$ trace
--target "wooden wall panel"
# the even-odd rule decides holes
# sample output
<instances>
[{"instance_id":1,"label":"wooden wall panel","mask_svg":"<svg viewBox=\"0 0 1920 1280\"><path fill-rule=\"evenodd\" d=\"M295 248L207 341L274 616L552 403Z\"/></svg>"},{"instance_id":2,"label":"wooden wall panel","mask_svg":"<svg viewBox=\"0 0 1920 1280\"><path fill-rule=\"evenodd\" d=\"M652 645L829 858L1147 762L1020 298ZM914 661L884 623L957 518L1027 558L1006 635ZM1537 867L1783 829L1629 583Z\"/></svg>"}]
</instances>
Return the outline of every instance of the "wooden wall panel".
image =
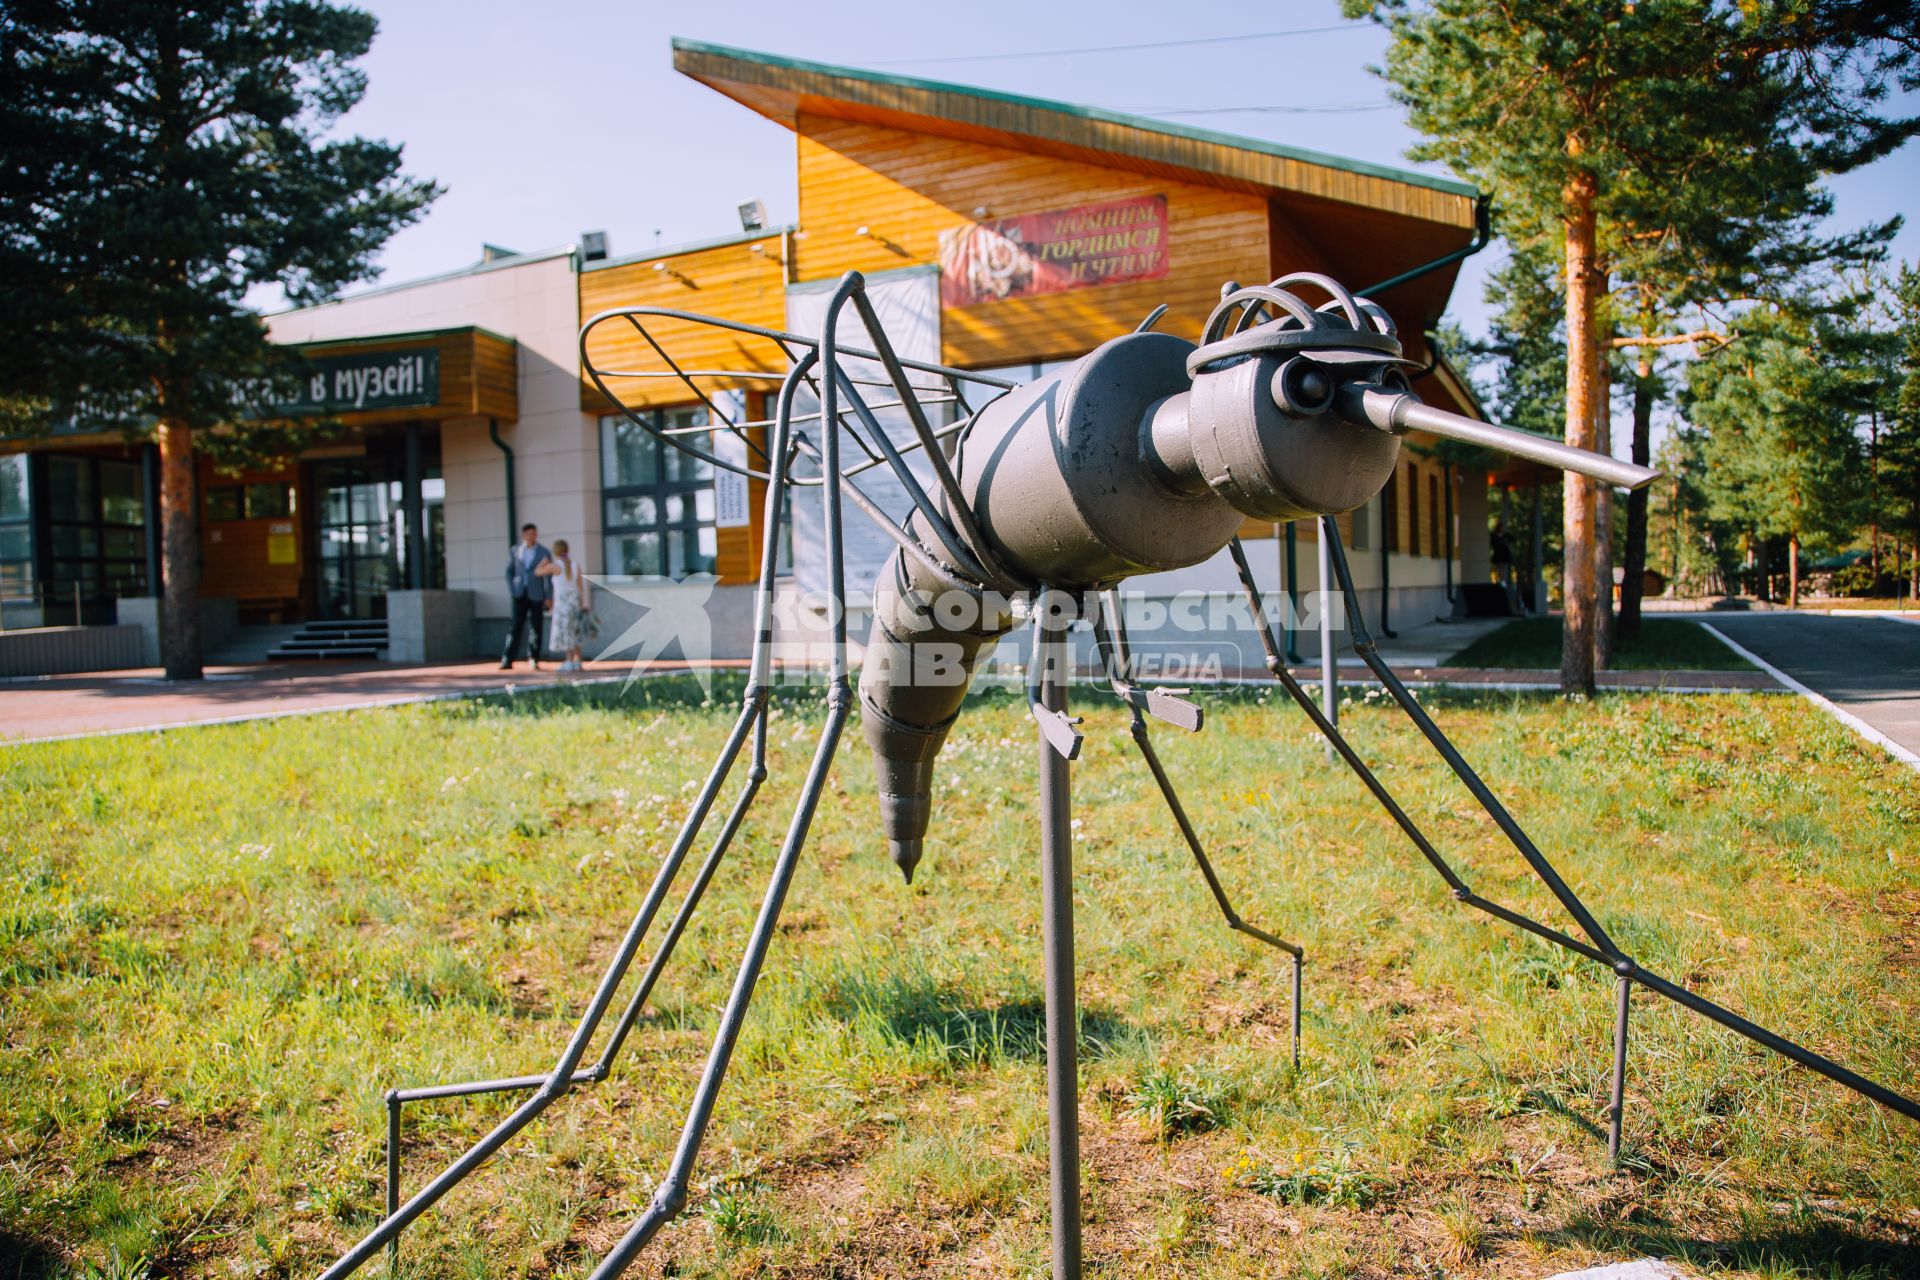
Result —
<instances>
[{"instance_id":1,"label":"wooden wall panel","mask_svg":"<svg viewBox=\"0 0 1920 1280\"><path fill-rule=\"evenodd\" d=\"M797 134L801 221L795 263L800 280L828 279L854 268L869 272L937 261L939 233L974 220L979 207L995 218L1138 196L1165 194L1168 205L1170 275L1161 279L1100 286L942 311L944 360L955 365L979 366L1077 355L1133 327L1163 301L1172 308L1161 329L1195 338L1224 281L1265 279L1269 264L1267 202L1259 196L955 139L803 114ZM870 227L874 237L857 236L860 226Z\"/></svg>"},{"instance_id":2,"label":"wooden wall panel","mask_svg":"<svg viewBox=\"0 0 1920 1280\"><path fill-rule=\"evenodd\" d=\"M518 350L514 341L476 330L471 334L472 364L472 396L470 413L476 416L497 418L506 421L516 420L518 415Z\"/></svg>"},{"instance_id":3,"label":"wooden wall panel","mask_svg":"<svg viewBox=\"0 0 1920 1280\"><path fill-rule=\"evenodd\" d=\"M579 278L581 323L598 312L619 307L654 306L711 314L764 327L784 328L785 286L780 235L772 232L762 240L741 242L584 271ZM646 327L683 369L746 369L784 372L787 364L776 344L714 327L669 320L651 320ZM595 329L588 352L596 367L664 371L668 367L631 325L609 323ZM692 399L678 378L610 379L609 388L629 407L659 407L687 403ZM763 391L778 384L758 380L702 379L703 390L735 388ZM591 411L604 410L604 400L582 374L582 407ZM753 243L766 244L768 254L751 253Z\"/></svg>"},{"instance_id":4,"label":"wooden wall panel","mask_svg":"<svg viewBox=\"0 0 1920 1280\"><path fill-rule=\"evenodd\" d=\"M766 486L764 481L750 478L748 482L748 526L716 530L716 575L721 585L750 585L757 581L764 535L764 509ZM749 395L749 416L756 418L766 417L772 397L761 394ZM767 443L766 428L755 428L747 434L763 451ZM749 451L750 461L758 467L764 462L759 455Z\"/></svg>"},{"instance_id":5,"label":"wooden wall panel","mask_svg":"<svg viewBox=\"0 0 1920 1280\"><path fill-rule=\"evenodd\" d=\"M203 454L198 459L200 499L204 505L206 491L214 486L273 482L296 485L296 511L288 517L211 521L201 512L202 594L212 597L230 597L247 603L277 602L296 610L303 596L303 567L308 556L305 531L306 495L298 493L298 467L293 463L261 469L220 470ZM268 539L274 527L291 525L295 560L291 564L275 565L269 562Z\"/></svg>"}]
</instances>

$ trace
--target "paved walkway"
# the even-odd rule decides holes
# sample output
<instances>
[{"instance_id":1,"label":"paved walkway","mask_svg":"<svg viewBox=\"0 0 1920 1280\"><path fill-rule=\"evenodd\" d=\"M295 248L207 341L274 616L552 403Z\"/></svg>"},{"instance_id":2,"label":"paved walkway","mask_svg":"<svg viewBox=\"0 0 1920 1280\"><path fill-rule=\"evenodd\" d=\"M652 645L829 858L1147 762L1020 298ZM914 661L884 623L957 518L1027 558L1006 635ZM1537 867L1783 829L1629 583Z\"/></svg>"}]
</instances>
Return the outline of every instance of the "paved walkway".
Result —
<instances>
[{"instance_id":1,"label":"paved walkway","mask_svg":"<svg viewBox=\"0 0 1920 1280\"><path fill-rule=\"evenodd\" d=\"M627 678L628 662L590 663L582 673L561 675L550 666L538 674L523 666L502 673L492 661L430 666L321 662L209 667L204 682L169 684L156 669L0 681L0 744L266 718L534 689L565 682L607 683ZM1611 688L1682 692L1779 689L1771 678L1753 672L1603 672L1600 683ZM1394 668L1408 684L1426 688L1441 683L1516 690L1557 689L1557 672L1429 667L1406 662L1396 654ZM1369 672L1342 661L1338 678L1346 685L1373 683ZM1222 673L1230 680L1267 680L1267 671L1259 668ZM1317 688L1318 666L1303 666L1294 670L1301 682ZM688 670L682 663L654 663L647 674L668 674ZM717 666L744 669L745 662L719 662Z\"/></svg>"},{"instance_id":2,"label":"paved walkway","mask_svg":"<svg viewBox=\"0 0 1920 1280\"><path fill-rule=\"evenodd\" d=\"M1776 611L1752 614L1720 613L1698 619L1864 722L1911 752L1920 752L1920 616L1909 621L1887 616L1826 615Z\"/></svg>"},{"instance_id":3,"label":"paved walkway","mask_svg":"<svg viewBox=\"0 0 1920 1280\"><path fill-rule=\"evenodd\" d=\"M260 718L532 689L564 682L624 680L629 662L590 663L584 673L559 674L550 663L538 674L521 665L510 672L498 671L496 661L430 666L332 661L207 668L204 681L176 684L164 680L158 668L0 681L0 742L14 742ZM685 670L684 665L662 663L660 672Z\"/></svg>"}]
</instances>

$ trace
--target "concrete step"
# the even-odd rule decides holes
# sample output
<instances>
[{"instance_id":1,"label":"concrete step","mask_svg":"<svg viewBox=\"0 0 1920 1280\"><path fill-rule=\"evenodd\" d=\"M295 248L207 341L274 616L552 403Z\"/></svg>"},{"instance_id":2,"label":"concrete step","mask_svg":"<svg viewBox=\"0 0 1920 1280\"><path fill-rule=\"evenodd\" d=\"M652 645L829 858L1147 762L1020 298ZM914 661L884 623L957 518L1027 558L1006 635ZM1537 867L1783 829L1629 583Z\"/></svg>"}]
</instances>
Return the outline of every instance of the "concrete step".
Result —
<instances>
[{"instance_id":1,"label":"concrete step","mask_svg":"<svg viewBox=\"0 0 1920 1280\"><path fill-rule=\"evenodd\" d=\"M268 661L304 661L350 659L379 659L385 652L384 647L353 645L342 644L323 648L277 648L266 655Z\"/></svg>"},{"instance_id":2,"label":"concrete step","mask_svg":"<svg viewBox=\"0 0 1920 1280\"><path fill-rule=\"evenodd\" d=\"M223 644L208 652L205 659L212 665L251 665L265 661L269 653L299 633L299 624L262 625L239 626Z\"/></svg>"}]
</instances>

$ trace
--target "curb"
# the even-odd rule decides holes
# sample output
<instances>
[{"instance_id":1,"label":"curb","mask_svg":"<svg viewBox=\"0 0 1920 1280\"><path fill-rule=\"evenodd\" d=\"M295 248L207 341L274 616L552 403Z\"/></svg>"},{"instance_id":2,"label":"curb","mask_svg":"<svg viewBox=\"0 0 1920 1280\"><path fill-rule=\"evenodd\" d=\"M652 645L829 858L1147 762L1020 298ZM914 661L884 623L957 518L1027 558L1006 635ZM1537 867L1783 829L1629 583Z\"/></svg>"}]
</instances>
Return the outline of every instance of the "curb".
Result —
<instances>
[{"instance_id":1,"label":"curb","mask_svg":"<svg viewBox=\"0 0 1920 1280\"><path fill-rule=\"evenodd\" d=\"M1699 624L1737 654L1825 712L1866 740L1883 748L1897 760L1920 772L1920 755L1900 744L1859 717L1849 712L1740 645L1710 623Z\"/></svg>"}]
</instances>

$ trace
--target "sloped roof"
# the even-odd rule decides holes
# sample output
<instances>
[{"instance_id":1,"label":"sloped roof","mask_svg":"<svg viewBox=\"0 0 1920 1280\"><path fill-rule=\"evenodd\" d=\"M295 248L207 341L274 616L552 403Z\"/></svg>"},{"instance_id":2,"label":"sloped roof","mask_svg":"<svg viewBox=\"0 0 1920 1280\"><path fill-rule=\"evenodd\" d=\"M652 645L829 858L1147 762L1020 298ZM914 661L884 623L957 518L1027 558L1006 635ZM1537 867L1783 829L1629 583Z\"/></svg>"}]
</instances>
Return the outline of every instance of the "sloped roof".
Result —
<instances>
[{"instance_id":1,"label":"sloped roof","mask_svg":"<svg viewBox=\"0 0 1920 1280\"><path fill-rule=\"evenodd\" d=\"M1287 222L1323 255L1334 274L1354 288L1365 288L1463 248L1473 240L1478 192L1466 183L1280 144L1086 106L937 81L825 64L676 37L672 43L674 68L784 126L797 130L803 114L951 137L1268 196ZM1440 318L1458 268L1449 264L1379 298L1411 336Z\"/></svg>"}]
</instances>

